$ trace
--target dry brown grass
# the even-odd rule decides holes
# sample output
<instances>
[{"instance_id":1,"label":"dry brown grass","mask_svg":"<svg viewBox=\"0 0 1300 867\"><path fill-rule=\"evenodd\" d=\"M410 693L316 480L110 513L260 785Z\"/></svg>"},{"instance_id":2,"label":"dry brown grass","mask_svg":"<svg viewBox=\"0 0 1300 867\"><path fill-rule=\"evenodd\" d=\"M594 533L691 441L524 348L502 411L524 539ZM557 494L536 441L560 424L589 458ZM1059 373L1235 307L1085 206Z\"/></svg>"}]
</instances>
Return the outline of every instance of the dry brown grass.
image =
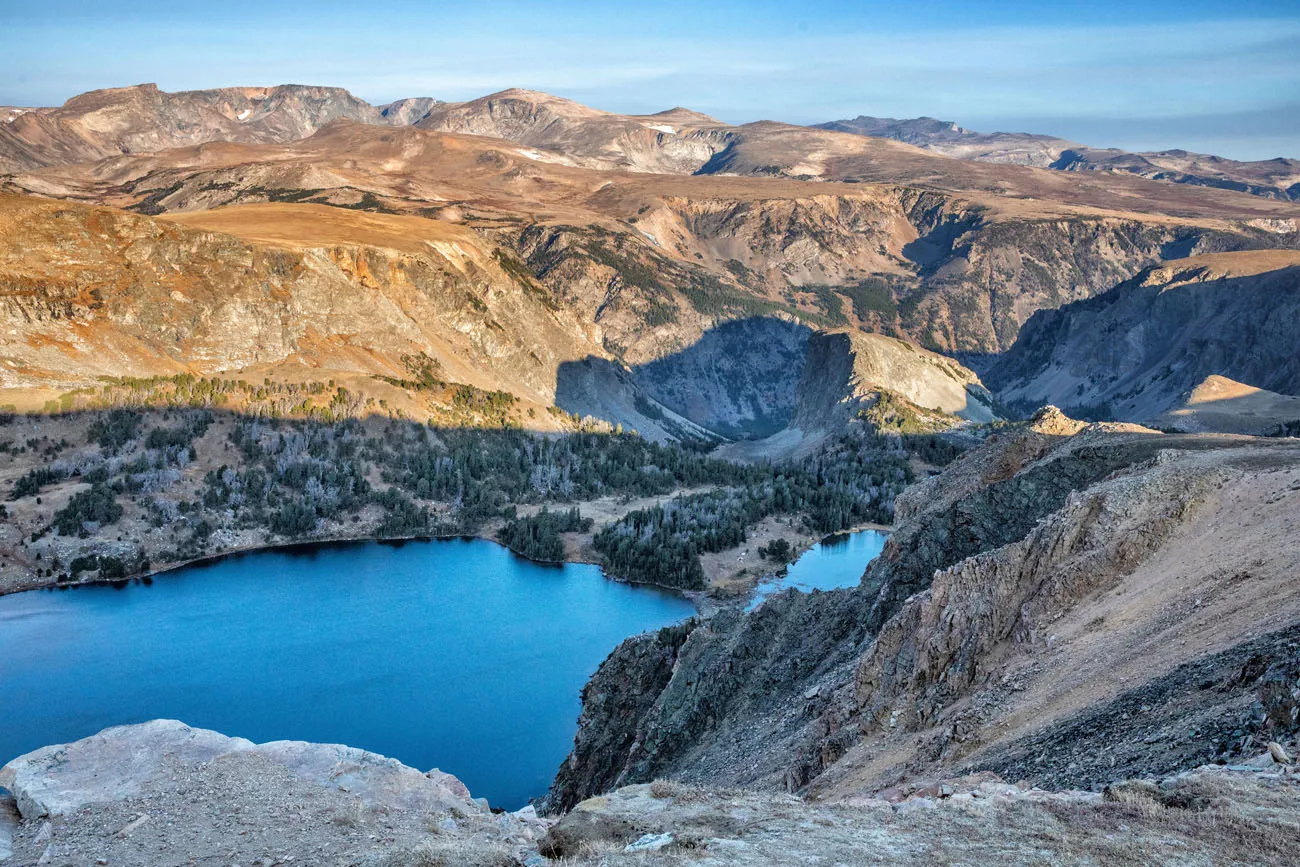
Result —
<instances>
[{"instance_id":1,"label":"dry brown grass","mask_svg":"<svg viewBox=\"0 0 1300 867\"><path fill-rule=\"evenodd\" d=\"M411 849L393 851L373 863L369 867L519 867L521 861L510 848L502 844L473 841L430 839Z\"/></svg>"},{"instance_id":2,"label":"dry brown grass","mask_svg":"<svg viewBox=\"0 0 1300 867\"><path fill-rule=\"evenodd\" d=\"M233 206L214 210L168 215L163 218L192 228L228 234L261 244L314 247L340 245L368 245L416 253L428 251L427 241L452 242L481 247L482 243L471 230L443 221L413 216L372 213L314 204L263 203Z\"/></svg>"},{"instance_id":3,"label":"dry brown grass","mask_svg":"<svg viewBox=\"0 0 1300 867\"><path fill-rule=\"evenodd\" d=\"M1129 781L1110 788L1102 805L1050 802L1044 807L1067 828L1064 841L1069 849L1092 858L1100 865L1148 864L1140 840L1185 840L1190 851L1213 852L1215 864L1291 865L1296 863L1296 841L1300 839L1300 789L1289 785L1273 787L1253 785L1227 777L1203 776L1166 786L1143 781Z\"/></svg>"}]
</instances>

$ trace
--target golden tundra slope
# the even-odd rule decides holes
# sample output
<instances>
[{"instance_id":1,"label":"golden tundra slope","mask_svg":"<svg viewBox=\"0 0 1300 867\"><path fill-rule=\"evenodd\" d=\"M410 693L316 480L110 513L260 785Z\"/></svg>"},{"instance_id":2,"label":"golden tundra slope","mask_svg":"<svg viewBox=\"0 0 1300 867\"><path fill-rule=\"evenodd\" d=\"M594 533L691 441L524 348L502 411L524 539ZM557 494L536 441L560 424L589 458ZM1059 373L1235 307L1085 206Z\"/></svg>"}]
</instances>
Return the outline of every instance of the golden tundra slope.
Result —
<instances>
[{"instance_id":1,"label":"golden tundra slope","mask_svg":"<svg viewBox=\"0 0 1300 867\"><path fill-rule=\"evenodd\" d=\"M631 118L514 94L511 113L488 123L466 105L437 108L428 115L447 128L511 136L515 139L339 122L292 144L208 144L21 173L8 180L12 188L155 213L203 210L231 204L273 201L327 203L356 209L429 214L469 226L514 249L554 294L600 323L609 349L635 365L688 346L717 321L772 311L794 312L820 326L848 326L905 336L938 350L992 350L1009 346L1030 313L1097 293L1170 256L1218 250L1300 245L1300 206L1241 194L1102 174L1085 176L951 159L895 142L779 125L753 125L728 131L729 172L748 177L627 172L643 147L671 163L670 142L708 127L704 119ZM813 153L824 155L828 169L818 176L793 171ZM765 166L789 166L766 177Z\"/></svg>"},{"instance_id":2,"label":"golden tundra slope","mask_svg":"<svg viewBox=\"0 0 1300 867\"><path fill-rule=\"evenodd\" d=\"M408 376L400 357L422 352L439 362L449 379L486 388L506 388L546 407L553 401L556 369L560 363L602 351L577 318L552 304L543 290L506 271L488 242L461 226L417 217L354 213L317 205L253 205L166 221L112 209L0 194L0 382L6 387L83 386L98 376L140 376L256 370L300 371L322 381L330 372Z\"/></svg>"}]
</instances>

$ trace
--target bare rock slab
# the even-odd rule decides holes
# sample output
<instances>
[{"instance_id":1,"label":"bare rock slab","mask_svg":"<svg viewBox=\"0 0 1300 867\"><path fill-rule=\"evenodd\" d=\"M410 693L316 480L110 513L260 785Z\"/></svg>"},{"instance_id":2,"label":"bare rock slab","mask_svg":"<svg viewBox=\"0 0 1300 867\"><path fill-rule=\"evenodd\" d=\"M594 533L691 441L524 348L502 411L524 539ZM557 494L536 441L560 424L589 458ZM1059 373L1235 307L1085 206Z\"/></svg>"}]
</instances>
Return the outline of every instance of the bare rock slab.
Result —
<instances>
[{"instance_id":1,"label":"bare rock slab","mask_svg":"<svg viewBox=\"0 0 1300 867\"><path fill-rule=\"evenodd\" d=\"M435 770L426 774L386 757L348 746L291 741L277 741L259 745L245 739L191 727L174 720L156 720L142 724L114 727L74 743L48 746L15 759L0 769L0 785L12 791L23 819L71 814L88 805L104 804L159 788L177 767L210 762L225 756L249 753L279 765L300 780L358 795L369 806L428 812L484 813L482 806L474 802L467 788L454 776Z\"/></svg>"}]
</instances>

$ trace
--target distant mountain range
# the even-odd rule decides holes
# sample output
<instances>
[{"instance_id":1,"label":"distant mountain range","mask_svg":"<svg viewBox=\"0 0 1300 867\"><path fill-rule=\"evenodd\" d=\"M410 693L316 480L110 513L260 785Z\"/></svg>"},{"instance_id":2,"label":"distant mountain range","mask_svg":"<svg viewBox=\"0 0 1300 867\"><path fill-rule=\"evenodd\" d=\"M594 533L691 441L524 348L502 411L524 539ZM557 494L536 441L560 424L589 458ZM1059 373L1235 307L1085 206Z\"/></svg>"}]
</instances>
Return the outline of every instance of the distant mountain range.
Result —
<instances>
[{"instance_id":1,"label":"distant mountain range","mask_svg":"<svg viewBox=\"0 0 1300 867\"><path fill-rule=\"evenodd\" d=\"M1265 381L1262 367L1188 366L1186 374L1149 387L1139 407L1122 396L1141 383L1099 381L1087 324L1076 327L1066 362L1083 366L1061 394L1033 367L1047 350L1029 347L1051 310L1085 323L1073 307L1171 259L1300 247L1300 207L1285 197L1150 178L1119 170L1054 171L1068 143L1042 136L979 135L940 121L855 121L858 133L766 121L735 126L681 107L643 116L608 112L537 91L513 89L458 103L415 97L376 107L339 88L289 85L169 93L144 85L84 93L58 108L6 109L0 135L0 324L6 324L0 385L35 401L36 390L78 388L108 377L254 369L273 378L306 367L352 383L357 376L404 377L409 357L430 358L453 382L515 394L537 413L551 406L634 428L656 438L775 437L772 448L812 443L883 389L926 410L971 414L979 381L898 348L908 346L970 358L1001 400L1109 406L1129 419L1164 411L1211 373L1287 393L1292 383ZM1191 355L1231 323L1208 312L1180 352ZM880 334L903 342L830 341L821 334ZM1017 346L997 366L980 359ZM90 207L50 207L49 198Z\"/></svg>"},{"instance_id":2,"label":"distant mountain range","mask_svg":"<svg viewBox=\"0 0 1300 867\"><path fill-rule=\"evenodd\" d=\"M901 119L861 116L818 124L818 128L899 141L959 159L1030 166L1070 172L1098 171L1133 174L1150 179L1221 188L1267 197L1292 200L1300 199L1300 160L1284 158L1256 161L1240 161L1178 149L1134 153L1116 149L1096 148L1047 135L1008 132L978 133L952 122L927 117Z\"/></svg>"},{"instance_id":3,"label":"distant mountain range","mask_svg":"<svg viewBox=\"0 0 1300 867\"><path fill-rule=\"evenodd\" d=\"M82 93L56 108L0 107L0 173L24 171L216 141L260 144L293 142L331 123L343 119L375 125L403 126L507 139L558 153L557 161L649 172L766 174L813 179L877 180L868 163L879 155L837 143L795 135L794 153L788 152L792 131L805 128L767 122L733 126L688 109L676 108L650 115L623 115L596 109L544 93L515 88L457 104L422 96L374 106L340 88L298 85L224 88L170 93L148 84ZM810 128L896 141L956 159L1075 172L1129 174L1153 180L1212 187L1285 200L1300 199L1300 160L1284 158L1247 162L1178 150L1138 153L1092 147L1049 135L972 131L952 122L925 117L904 120L861 116L819 124Z\"/></svg>"}]
</instances>

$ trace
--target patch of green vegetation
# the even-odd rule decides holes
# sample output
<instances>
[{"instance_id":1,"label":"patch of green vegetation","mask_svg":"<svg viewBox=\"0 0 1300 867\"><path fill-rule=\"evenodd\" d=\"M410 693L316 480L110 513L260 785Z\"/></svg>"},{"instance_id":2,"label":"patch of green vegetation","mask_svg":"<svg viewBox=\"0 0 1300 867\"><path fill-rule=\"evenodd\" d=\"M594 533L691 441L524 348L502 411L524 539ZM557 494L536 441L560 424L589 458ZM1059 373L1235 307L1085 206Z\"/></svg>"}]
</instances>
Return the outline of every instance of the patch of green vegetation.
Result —
<instances>
[{"instance_id":1,"label":"patch of green vegetation","mask_svg":"<svg viewBox=\"0 0 1300 867\"><path fill-rule=\"evenodd\" d=\"M10 500L17 500L24 497L38 495L44 486L61 480L67 477L67 473L52 467L44 466L33 468L23 475L15 482L10 496Z\"/></svg>"},{"instance_id":2,"label":"patch of green vegetation","mask_svg":"<svg viewBox=\"0 0 1300 867\"><path fill-rule=\"evenodd\" d=\"M396 387L411 391L425 391L440 390L447 387L447 383L443 378L443 369L440 362L422 351L414 354L404 354L399 358L408 374L408 378L397 378L378 375L374 378Z\"/></svg>"},{"instance_id":3,"label":"patch of green vegetation","mask_svg":"<svg viewBox=\"0 0 1300 867\"><path fill-rule=\"evenodd\" d=\"M890 391L881 390L873 405L859 411L859 417L880 433L897 434L926 434L951 426L956 419L950 414L938 409L925 409Z\"/></svg>"},{"instance_id":4,"label":"patch of green vegetation","mask_svg":"<svg viewBox=\"0 0 1300 867\"><path fill-rule=\"evenodd\" d=\"M793 550L789 541L783 538L776 538L766 546L759 546L758 551L760 558L773 560L776 564L787 564L793 559Z\"/></svg>"},{"instance_id":5,"label":"patch of green vegetation","mask_svg":"<svg viewBox=\"0 0 1300 867\"><path fill-rule=\"evenodd\" d=\"M142 200L128 207L127 209L144 215L155 216L166 212L166 208L161 204L162 200L179 191L184 185L183 181L178 181L165 188L159 189L150 193Z\"/></svg>"},{"instance_id":6,"label":"patch of green vegetation","mask_svg":"<svg viewBox=\"0 0 1300 867\"><path fill-rule=\"evenodd\" d=\"M1298 419L1279 424L1272 432L1266 435L1272 437L1300 437L1300 419Z\"/></svg>"},{"instance_id":7,"label":"patch of green vegetation","mask_svg":"<svg viewBox=\"0 0 1300 867\"><path fill-rule=\"evenodd\" d=\"M842 299L835 288L817 285L801 287L801 291L808 292L813 295L814 302L818 308L822 310L828 322L840 326L848 324L848 317L844 314Z\"/></svg>"},{"instance_id":8,"label":"patch of green vegetation","mask_svg":"<svg viewBox=\"0 0 1300 867\"><path fill-rule=\"evenodd\" d=\"M547 289L538 283L536 275L520 260L502 248L494 249L492 255L504 272L518 285L537 298L550 310L559 310L558 306L555 300Z\"/></svg>"},{"instance_id":9,"label":"patch of green vegetation","mask_svg":"<svg viewBox=\"0 0 1300 867\"><path fill-rule=\"evenodd\" d=\"M529 559L545 562L561 562L564 558L564 548L560 534L567 532L585 532L591 529L593 522L590 518L583 518L576 506L562 512L551 512L544 506L537 514L522 518L510 518L498 534L498 539L516 553Z\"/></svg>"},{"instance_id":10,"label":"patch of green vegetation","mask_svg":"<svg viewBox=\"0 0 1300 867\"><path fill-rule=\"evenodd\" d=\"M873 313L890 320L899 314L899 305L895 302L890 283L880 277L869 277L854 284L840 287L838 291L852 301L854 315L861 320L868 319Z\"/></svg>"},{"instance_id":11,"label":"patch of green vegetation","mask_svg":"<svg viewBox=\"0 0 1300 867\"><path fill-rule=\"evenodd\" d=\"M142 420L139 412L133 410L117 409L97 418L91 424L88 433L89 441L98 444L104 452L111 455L116 453L128 442L136 437Z\"/></svg>"},{"instance_id":12,"label":"patch of green vegetation","mask_svg":"<svg viewBox=\"0 0 1300 867\"><path fill-rule=\"evenodd\" d=\"M385 205L375 194L369 191L363 191L359 202L349 203L322 201L321 204L325 204L346 209L357 210L397 215L398 211Z\"/></svg>"},{"instance_id":13,"label":"patch of green vegetation","mask_svg":"<svg viewBox=\"0 0 1300 867\"><path fill-rule=\"evenodd\" d=\"M639 393L634 396L634 408L642 415L648 418L658 421L664 420L666 416L660 407L649 400Z\"/></svg>"},{"instance_id":14,"label":"patch of green vegetation","mask_svg":"<svg viewBox=\"0 0 1300 867\"><path fill-rule=\"evenodd\" d=\"M87 490L75 494L64 508L54 513L52 517L52 525L60 536L87 535L86 524L91 523L101 526L115 523L123 515L123 507L117 502L115 492L105 484L97 483Z\"/></svg>"}]
</instances>

